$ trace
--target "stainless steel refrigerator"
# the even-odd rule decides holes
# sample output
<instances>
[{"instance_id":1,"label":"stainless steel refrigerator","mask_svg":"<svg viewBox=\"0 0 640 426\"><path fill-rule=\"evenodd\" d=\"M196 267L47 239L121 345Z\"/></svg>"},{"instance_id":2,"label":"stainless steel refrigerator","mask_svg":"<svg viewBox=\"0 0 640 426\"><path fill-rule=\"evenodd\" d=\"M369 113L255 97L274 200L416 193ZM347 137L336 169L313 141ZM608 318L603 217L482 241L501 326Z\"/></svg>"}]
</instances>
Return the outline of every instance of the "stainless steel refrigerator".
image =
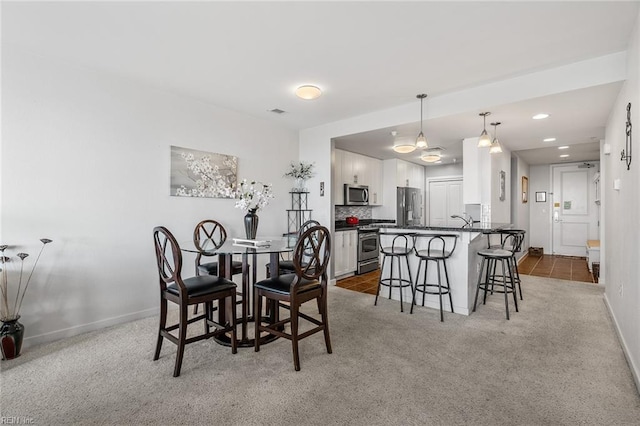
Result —
<instances>
[{"instance_id":1,"label":"stainless steel refrigerator","mask_svg":"<svg viewBox=\"0 0 640 426\"><path fill-rule=\"evenodd\" d=\"M421 225L423 216L423 192L421 189L408 187L397 187L397 225L402 226Z\"/></svg>"}]
</instances>

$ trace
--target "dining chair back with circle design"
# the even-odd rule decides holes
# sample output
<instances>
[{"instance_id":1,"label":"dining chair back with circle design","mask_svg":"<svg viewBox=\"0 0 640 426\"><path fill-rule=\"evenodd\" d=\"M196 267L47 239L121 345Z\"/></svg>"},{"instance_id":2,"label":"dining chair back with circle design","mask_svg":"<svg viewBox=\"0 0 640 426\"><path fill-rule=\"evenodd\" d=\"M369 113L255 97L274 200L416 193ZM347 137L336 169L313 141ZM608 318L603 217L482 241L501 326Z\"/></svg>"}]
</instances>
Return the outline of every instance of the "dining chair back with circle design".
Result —
<instances>
[{"instance_id":1,"label":"dining chair back with circle design","mask_svg":"<svg viewBox=\"0 0 640 426\"><path fill-rule=\"evenodd\" d=\"M184 352L184 345L226 333L231 333L232 353L237 353L236 338L236 318L235 309L231 309L229 322L223 324L213 321L213 302L218 300L218 310L224 310L227 299L231 301L231 306L235 306L236 296L236 284L228 279L210 275L198 276L183 279L181 274L183 261L180 248L175 238L167 228L160 226L154 228L153 232L155 251L159 276L160 298L160 317L157 343L153 361L159 358L164 337L178 346L173 377L179 376ZM178 323L167 327L168 301L179 305L179 318ZM187 338L187 325L201 320L204 320L204 333L199 335ZM188 306L204 303L205 309L202 315L188 319ZM170 332L175 330L179 331L177 337Z\"/></svg>"},{"instance_id":2,"label":"dining chair back with circle design","mask_svg":"<svg viewBox=\"0 0 640 426\"><path fill-rule=\"evenodd\" d=\"M227 232L223 225L214 220L208 219L198 223L194 229L193 238L194 245L199 252L196 256L195 261L195 266L196 276L205 275L218 275L219 269L219 265L217 261L202 263L202 257L217 256L213 254L207 254L206 246L210 252L212 248L218 248L224 244L227 238ZM231 275L241 274L243 271L243 263L240 261L231 261ZM196 315L198 311L198 305L195 305L193 313ZM237 294L242 296L242 292Z\"/></svg>"},{"instance_id":3,"label":"dining chair back with circle design","mask_svg":"<svg viewBox=\"0 0 640 426\"><path fill-rule=\"evenodd\" d=\"M265 331L271 334L291 340L292 344L294 367L296 371L300 371L300 363L298 345L300 340L323 330L327 352L332 353L329 331L327 305L327 268L331 253L331 240L329 230L325 227L316 225L305 230L301 235L294 249L293 256L294 273L269 278L255 284L255 313L262 312L262 298L264 297L270 305L271 320L269 324L256 323L255 352L260 351L260 333ZM320 320L299 311L301 305L312 300L317 300L320 313ZM303 319L316 326L303 333L299 333L299 319ZM289 309L291 315L287 318L280 321L278 311L280 307ZM285 333L284 326L290 322L291 333ZM288 302L288 306L279 303Z\"/></svg>"},{"instance_id":4,"label":"dining chair back with circle design","mask_svg":"<svg viewBox=\"0 0 640 426\"><path fill-rule=\"evenodd\" d=\"M202 263L202 257L215 256L206 252L203 248L206 244L211 248L217 248L223 245L227 238L227 233L224 227L218 222L214 220L203 220L196 225L193 234L193 241L196 248L200 251L197 255L195 261L196 271L196 275L218 275L218 262L212 262ZM232 275L238 274L242 273L242 262L238 261L232 261Z\"/></svg>"},{"instance_id":5,"label":"dining chair back with circle design","mask_svg":"<svg viewBox=\"0 0 640 426\"><path fill-rule=\"evenodd\" d=\"M289 260L281 259L279 266L279 275L295 273L295 269L294 267L293 260ZM321 226L320 222L313 220L308 220L303 223L299 229L297 233L298 240L302 234L308 229L314 226ZM266 266L266 274L267 278L270 277L270 266L268 263ZM307 250L307 255L313 251L311 250Z\"/></svg>"}]
</instances>

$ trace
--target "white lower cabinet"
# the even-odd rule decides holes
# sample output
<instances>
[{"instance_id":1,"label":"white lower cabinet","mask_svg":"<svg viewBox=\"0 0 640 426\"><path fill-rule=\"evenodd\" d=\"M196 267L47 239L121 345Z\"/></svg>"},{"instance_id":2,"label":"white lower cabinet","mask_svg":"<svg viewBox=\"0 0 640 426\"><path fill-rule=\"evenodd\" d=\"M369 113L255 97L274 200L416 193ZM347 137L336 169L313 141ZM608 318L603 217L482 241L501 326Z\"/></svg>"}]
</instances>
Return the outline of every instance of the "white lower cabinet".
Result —
<instances>
[{"instance_id":1,"label":"white lower cabinet","mask_svg":"<svg viewBox=\"0 0 640 426\"><path fill-rule=\"evenodd\" d=\"M334 268L334 276L336 277L355 272L357 268L357 258L358 240L357 230L351 230L347 231L336 231L334 234L333 248Z\"/></svg>"}]
</instances>

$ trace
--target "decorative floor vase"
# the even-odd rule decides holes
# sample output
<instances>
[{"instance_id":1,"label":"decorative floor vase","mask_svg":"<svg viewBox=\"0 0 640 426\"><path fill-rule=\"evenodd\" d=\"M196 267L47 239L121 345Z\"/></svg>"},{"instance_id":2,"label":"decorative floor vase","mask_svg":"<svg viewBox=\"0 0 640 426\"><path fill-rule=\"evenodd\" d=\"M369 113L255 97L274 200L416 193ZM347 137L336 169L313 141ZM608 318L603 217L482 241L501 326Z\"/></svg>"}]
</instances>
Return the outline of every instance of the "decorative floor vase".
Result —
<instances>
[{"instance_id":1,"label":"decorative floor vase","mask_svg":"<svg viewBox=\"0 0 640 426\"><path fill-rule=\"evenodd\" d=\"M256 238L257 231L259 219L258 215L256 213L258 209L250 209L248 213L244 216L244 223L246 235L246 238L252 240Z\"/></svg>"},{"instance_id":2,"label":"decorative floor vase","mask_svg":"<svg viewBox=\"0 0 640 426\"><path fill-rule=\"evenodd\" d=\"M24 326L17 320L21 317L11 320L3 321L0 327L0 343L3 360L9 360L18 357L20 354L24 333Z\"/></svg>"}]
</instances>

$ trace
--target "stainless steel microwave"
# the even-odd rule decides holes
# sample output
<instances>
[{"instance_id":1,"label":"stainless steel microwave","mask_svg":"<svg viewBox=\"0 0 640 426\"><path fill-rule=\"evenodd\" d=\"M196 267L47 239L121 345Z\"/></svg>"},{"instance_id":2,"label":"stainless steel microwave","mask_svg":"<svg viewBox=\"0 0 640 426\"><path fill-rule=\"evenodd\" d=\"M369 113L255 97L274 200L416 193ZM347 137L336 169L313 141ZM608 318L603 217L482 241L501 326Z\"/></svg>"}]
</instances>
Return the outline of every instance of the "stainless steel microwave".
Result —
<instances>
[{"instance_id":1,"label":"stainless steel microwave","mask_svg":"<svg viewBox=\"0 0 640 426\"><path fill-rule=\"evenodd\" d=\"M360 185L344 184L344 205L369 205L369 191L368 186L364 185Z\"/></svg>"}]
</instances>

